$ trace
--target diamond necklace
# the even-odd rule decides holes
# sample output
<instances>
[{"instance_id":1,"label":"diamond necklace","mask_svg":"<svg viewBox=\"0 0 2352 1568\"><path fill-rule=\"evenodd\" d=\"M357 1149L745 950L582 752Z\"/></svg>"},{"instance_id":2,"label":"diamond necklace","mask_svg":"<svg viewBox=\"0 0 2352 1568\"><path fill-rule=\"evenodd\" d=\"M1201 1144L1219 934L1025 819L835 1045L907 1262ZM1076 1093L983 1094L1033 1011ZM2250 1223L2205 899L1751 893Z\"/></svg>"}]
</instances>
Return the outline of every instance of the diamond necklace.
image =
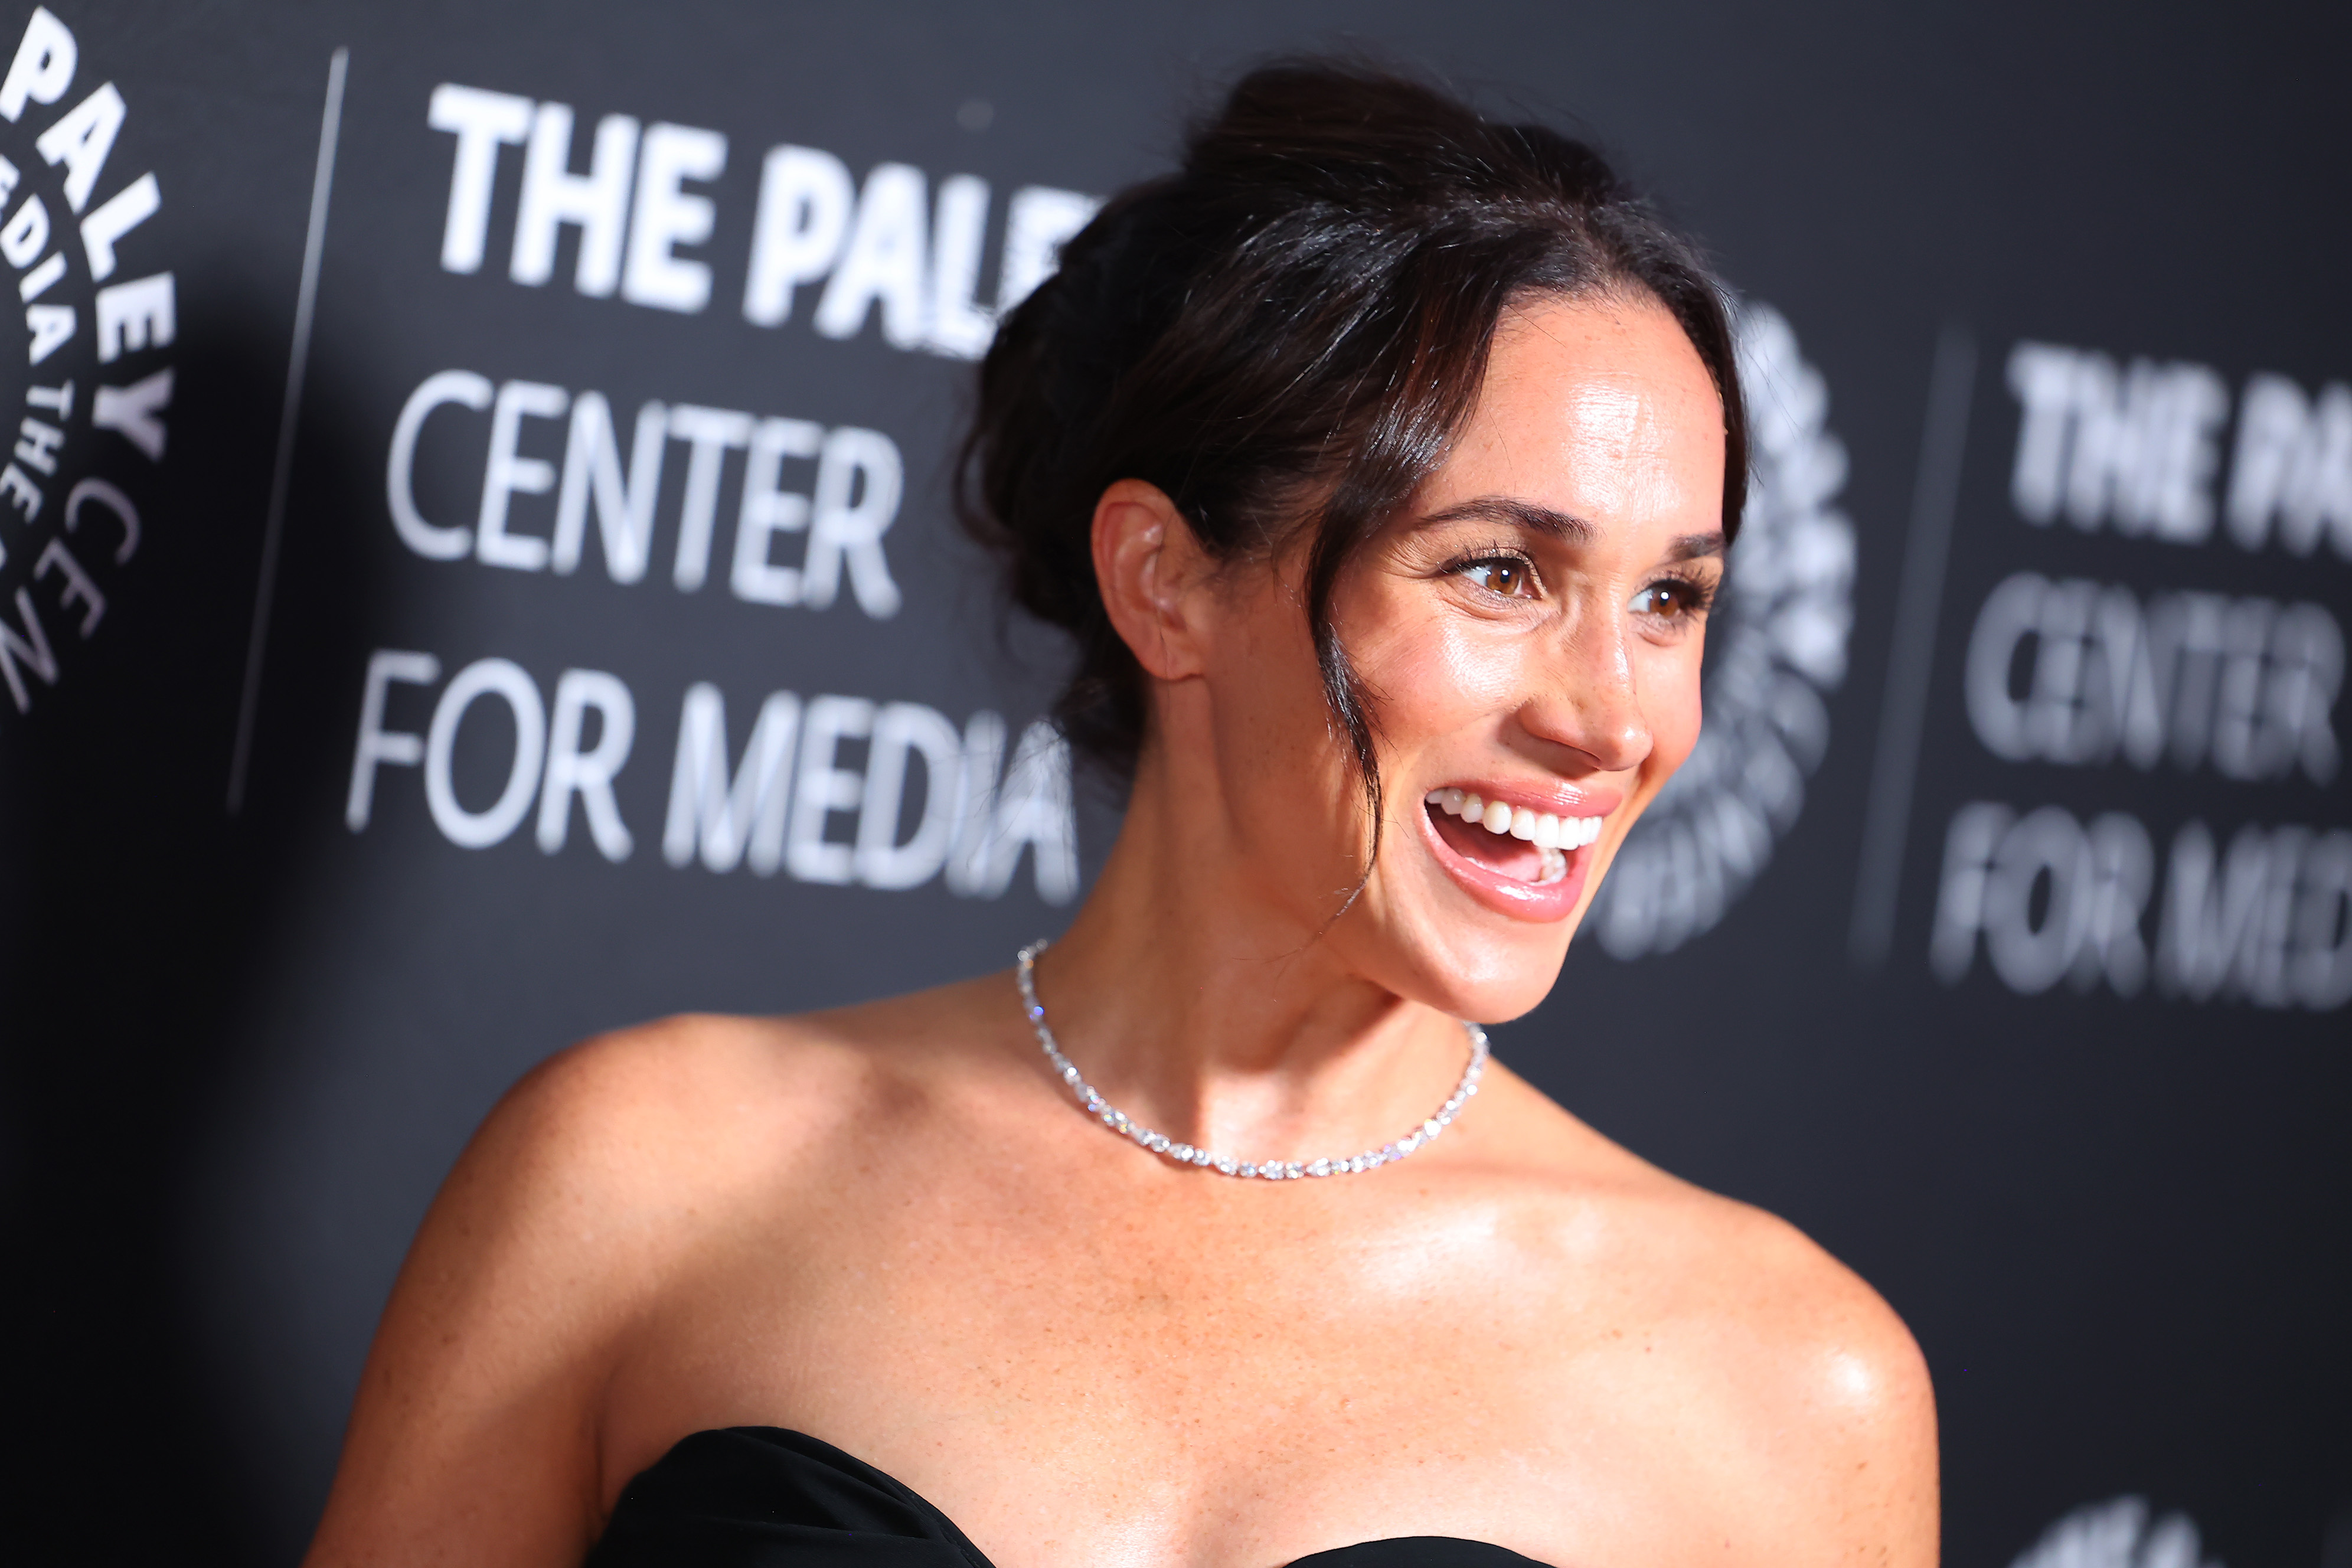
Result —
<instances>
[{"instance_id":1,"label":"diamond necklace","mask_svg":"<svg viewBox=\"0 0 2352 1568\"><path fill-rule=\"evenodd\" d=\"M1141 1125L1108 1103L1083 1077L1058 1047L1035 992L1033 974L1034 959L1048 944L1043 938L1018 952L1016 973L1028 1019L1047 1058L1087 1112L1113 1131L1152 1152L1174 1161L1244 1179L1280 1180L1357 1173L1405 1158L1438 1137L1475 1093L1488 1056L1488 1040L1480 1026L1462 1021L1471 1047L1470 1061L1453 1092L1430 1118L1398 1140L1351 1157L1318 1159L1310 1162L1249 1162L1173 1140Z\"/></svg>"}]
</instances>

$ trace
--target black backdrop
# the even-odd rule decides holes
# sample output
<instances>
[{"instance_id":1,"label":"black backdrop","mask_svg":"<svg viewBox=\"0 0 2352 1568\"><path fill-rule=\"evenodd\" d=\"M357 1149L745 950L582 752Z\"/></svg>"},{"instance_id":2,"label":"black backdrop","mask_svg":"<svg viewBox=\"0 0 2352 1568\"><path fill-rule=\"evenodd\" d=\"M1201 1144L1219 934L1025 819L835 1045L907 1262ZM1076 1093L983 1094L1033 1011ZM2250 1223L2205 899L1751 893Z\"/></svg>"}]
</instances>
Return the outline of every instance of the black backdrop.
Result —
<instances>
[{"instance_id":1,"label":"black backdrop","mask_svg":"<svg viewBox=\"0 0 2352 1568\"><path fill-rule=\"evenodd\" d=\"M1880 1287L1921 1338L1941 1399L1951 1563L2352 1564L2351 821L2336 732L2352 574L2352 339L2341 15L2286 7L1197 5L175 5L18 1L0 11L1 249L28 311L21 434L0 476L0 1179L5 1182L8 1555L41 1562L292 1562L316 1517L366 1341L407 1237L472 1124L528 1065L593 1030L681 1008L801 1009L977 972L1066 918L1067 851L1090 872L1117 822L1035 731L1056 649L992 618L983 573L947 526L942 458L985 315L1093 197L1161 165L1184 113L1265 50L1346 46L1597 137L1705 237L1738 289L1766 436L1759 510L1711 648L1707 749L1626 858L1547 1005L1496 1034L1500 1053L1601 1128L1675 1171L1790 1215Z\"/></svg>"}]
</instances>

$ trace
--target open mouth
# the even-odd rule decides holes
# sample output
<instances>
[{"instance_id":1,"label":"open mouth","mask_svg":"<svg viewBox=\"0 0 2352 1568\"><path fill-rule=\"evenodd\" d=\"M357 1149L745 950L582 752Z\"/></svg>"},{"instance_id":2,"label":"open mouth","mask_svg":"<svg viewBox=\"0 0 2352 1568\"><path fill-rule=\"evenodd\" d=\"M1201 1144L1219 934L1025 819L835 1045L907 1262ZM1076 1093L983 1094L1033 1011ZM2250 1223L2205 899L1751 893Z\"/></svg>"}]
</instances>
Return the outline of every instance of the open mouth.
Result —
<instances>
[{"instance_id":1,"label":"open mouth","mask_svg":"<svg viewBox=\"0 0 2352 1568\"><path fill-rule=\"evenodd\" d=\"M1536 888L1557 884L1568 875L1570 855L1600 837L1603 816L1561 816L1482 797L1457 787L1431 791L1424 800L1436 834L1456 855L1493 875Z\"/></svg>"}]
</instances>

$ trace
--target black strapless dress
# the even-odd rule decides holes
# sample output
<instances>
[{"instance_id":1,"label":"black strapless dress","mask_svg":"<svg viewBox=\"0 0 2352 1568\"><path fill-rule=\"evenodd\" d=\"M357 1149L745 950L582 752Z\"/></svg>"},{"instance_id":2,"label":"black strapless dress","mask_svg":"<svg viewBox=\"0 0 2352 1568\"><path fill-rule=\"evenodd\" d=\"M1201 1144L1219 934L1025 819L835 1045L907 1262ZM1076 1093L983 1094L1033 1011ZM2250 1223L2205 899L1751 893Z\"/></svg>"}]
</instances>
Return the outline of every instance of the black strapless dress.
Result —
<instances>
[{"instance_id":1,"label":"black strapless dress","mask_svg":"<svg viewBox=\"0 0 2352 1568\"><path fill-rule=\"evenodd\" d=\"M768 1427L739 1427L694 1433L629 1483L583 1568L992 1568L987 1560L940 1511L902 1483L831 1446L794 1431ZM1290 1568L1543 1568L1533 1560L1495 1545L1450 1538L1413 1537L1361 1543L1310 1555Z\"/></svg>"}]
</instances>

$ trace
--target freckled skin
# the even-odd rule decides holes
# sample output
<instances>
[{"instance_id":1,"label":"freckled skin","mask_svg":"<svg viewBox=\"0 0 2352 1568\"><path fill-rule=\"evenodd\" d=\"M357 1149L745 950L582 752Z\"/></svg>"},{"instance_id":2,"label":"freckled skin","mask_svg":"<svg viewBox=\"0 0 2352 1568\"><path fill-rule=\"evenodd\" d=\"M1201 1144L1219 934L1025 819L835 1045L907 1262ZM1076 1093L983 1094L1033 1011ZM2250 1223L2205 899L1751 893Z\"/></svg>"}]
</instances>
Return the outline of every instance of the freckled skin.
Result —
<instances>
[{"instance_id":1,"label":"freckled skin","mask_svg":"<svg viewBox=\"0 0 2352 1568\"><path fill-rule=\"evenodd\" d=\"M739 1424L797 1427L879 1466L940 1505L1000 1567L1263 1568L1356 1541L1429 1533L1494 1542L1552 1564L1933 1563L1937 1534L1934 1414L1924 1366L1904 1327L1867 1288L1781 1221L1677 1182L1599 1136L1500 1066L1447 1135L1401 1165L1325 1182L1246 1184L1165 1164L1086 1120L1049 1076L1005 975L800 1019L678 1018L588 1042L528 1077L479 1131L417 1237L372 1354L313 1563L576 1564L629 1478L692 1430ZM1361 792L1327 717L1297 599L1297 560L1210 562L1160 491L1124 480L1101 498L1094 542L1107 607L1149 676L1153 724L1120 838L1073 928L1038 963L1038 987L1066 1051L1115 1103L1172 1137L1267 1159L1351 1152L1399 1136L1446 1095L1466 1050L1454 1017L1513 1018L1544 996L1608 857L1696 739L1704 598L1718 574L1722 411L1702 364L1669 316L1638 299L1535 305L1504 321L1479 405L1445 465L1343 575L1336 621L1375 705L1388 805L1369 878ZM1531 921L1465 883L1422 797L1465 779L1613 801L1574 908Z\"/></svg>"}]
</instances>

